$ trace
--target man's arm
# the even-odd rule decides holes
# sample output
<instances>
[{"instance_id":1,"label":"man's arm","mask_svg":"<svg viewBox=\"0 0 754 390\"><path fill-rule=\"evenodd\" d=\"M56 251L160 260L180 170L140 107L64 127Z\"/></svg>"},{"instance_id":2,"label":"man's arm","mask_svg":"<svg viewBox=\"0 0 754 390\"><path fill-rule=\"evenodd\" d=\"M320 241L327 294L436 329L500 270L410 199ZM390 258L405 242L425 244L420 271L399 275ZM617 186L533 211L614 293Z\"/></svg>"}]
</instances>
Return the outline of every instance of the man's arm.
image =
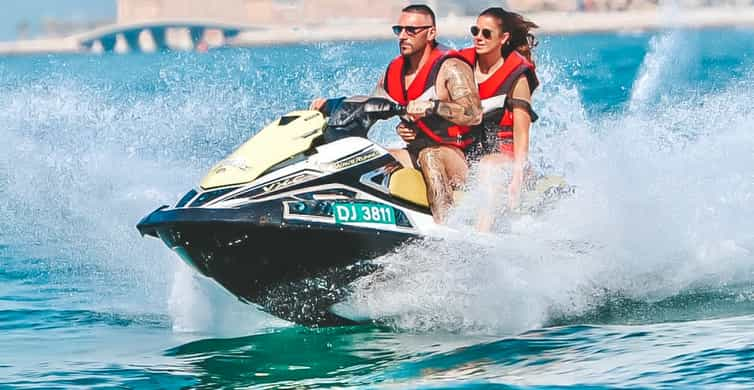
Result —
<instances>
[{"instance_id":1,"label":"man's arm","mask_svg":"<svg viewBox=\"0 0 754 390\"><path fill-rule=\"evenodd\" d=\"M446 61L441 68L438 80L438 85L446 87L450 100L446 102L441 101L438 105L436 111L438 115L456 124L466 126L475 125L480 123L482 119L482 107L477 85L475 81L472 68L464 62L458 59L453 58Z\"/></svg>"},{"instance_id":2,"label":"man's arm","mask_svg":"<svg viewBox=\"0 0 754 390\"><path fill-rule=\"evenodd\" d=\"M430 113L434 113L458 125L467 126L479 124L482 119L482 108L477 86L470 66L461 60L453 58L448 60L442 65L436 84L438 96L449 96L447 101L412 101L407 108L408 114L418 118Z\"/></svg>"}]
</instances>

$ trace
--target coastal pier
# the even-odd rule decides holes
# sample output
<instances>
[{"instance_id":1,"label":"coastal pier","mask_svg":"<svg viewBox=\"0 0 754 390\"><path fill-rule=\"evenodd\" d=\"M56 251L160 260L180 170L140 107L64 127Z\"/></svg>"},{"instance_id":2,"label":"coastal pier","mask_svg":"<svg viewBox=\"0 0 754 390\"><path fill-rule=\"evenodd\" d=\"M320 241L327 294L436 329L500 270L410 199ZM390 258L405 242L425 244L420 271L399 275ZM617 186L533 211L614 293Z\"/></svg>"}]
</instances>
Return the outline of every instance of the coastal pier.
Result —
<instances>
[{"instance_id":1,"label":"coastal pier","mask_svg":"<svg viewBox=\"0 0 754 390\"><path fill-rule=\"evenodd\" d=\"M253 31L259 29L254 26L243 25L196 19L185 19L181 20L157 20L142 22L110 25L101 27L94 30L69 37L84 51L108 53L117 52L146 52L163 51L172 49L181 50L201 49L202 45L215 46L222 46L230 39L234 38L242 31Z\"/></svg>"}]
</instances>

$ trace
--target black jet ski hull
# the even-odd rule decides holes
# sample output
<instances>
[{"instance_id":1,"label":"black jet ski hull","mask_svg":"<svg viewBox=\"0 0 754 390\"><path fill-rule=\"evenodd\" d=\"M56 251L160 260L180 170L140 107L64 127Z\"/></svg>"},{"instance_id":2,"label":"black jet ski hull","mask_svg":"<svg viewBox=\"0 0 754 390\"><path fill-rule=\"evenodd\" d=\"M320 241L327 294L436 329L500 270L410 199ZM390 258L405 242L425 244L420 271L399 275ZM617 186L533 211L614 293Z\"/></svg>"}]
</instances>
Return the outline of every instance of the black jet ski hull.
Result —
<instances>
[{"instance_id":1,"label":"black jet ski hull","mask_svg":"<svg viewBox=\"0 0 754 390\"><path fill-rule=\"evenodd\" d=\"M344 298L349 284L358 278L374 272L378 267L367 260L389 253L415 236L399 232L340 226L324 223L281 221L280 203L276 205L260 205L255 208L229 209L207 209L197 208L175 209L161 208L144 218L137 227L142 234L158 237L184 260L204 275L216 281L243 301L259 305L263 310L286 320L305 325L326 326L348 324L350 320L336 316L328 311L331 306Z\"/></svg>"}]
</instances>

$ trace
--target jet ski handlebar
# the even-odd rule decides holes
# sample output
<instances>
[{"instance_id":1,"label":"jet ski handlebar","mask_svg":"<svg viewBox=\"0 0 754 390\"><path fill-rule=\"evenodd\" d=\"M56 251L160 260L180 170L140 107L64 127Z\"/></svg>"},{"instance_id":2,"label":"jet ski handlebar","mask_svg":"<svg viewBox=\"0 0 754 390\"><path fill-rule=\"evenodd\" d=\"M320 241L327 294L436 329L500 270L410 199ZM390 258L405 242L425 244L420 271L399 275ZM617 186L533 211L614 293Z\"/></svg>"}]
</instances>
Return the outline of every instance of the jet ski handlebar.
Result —
<instances>
[{"instance_id":1,"label":"jet ski handlebar","mask_svg":"<svg viewBox=\"0 0 754 390\"><path fill-rule=\"evenodd\" d=\"M406 107L387 99L378 97L371 97L364 104L364 112L369 115L370 115L379 120L388 119L394 116L406 114Z\"/></svg>"},{"instance_id":2,"label":"jet ski handlebar","mask_svg":"<svg viewBox=\"0 0 754 390\"><path fill-rule=\"evenodd\" d=\"M366 138L369 130L378 120L385 120L400 115L405 115L406 107L388 99L380 97L356 96L345 98L329 99L322 110L323 114L328 117L327 126L325 133L325 141L329 143L339 139L353 136Z\"/></svg>"}]
</instances>

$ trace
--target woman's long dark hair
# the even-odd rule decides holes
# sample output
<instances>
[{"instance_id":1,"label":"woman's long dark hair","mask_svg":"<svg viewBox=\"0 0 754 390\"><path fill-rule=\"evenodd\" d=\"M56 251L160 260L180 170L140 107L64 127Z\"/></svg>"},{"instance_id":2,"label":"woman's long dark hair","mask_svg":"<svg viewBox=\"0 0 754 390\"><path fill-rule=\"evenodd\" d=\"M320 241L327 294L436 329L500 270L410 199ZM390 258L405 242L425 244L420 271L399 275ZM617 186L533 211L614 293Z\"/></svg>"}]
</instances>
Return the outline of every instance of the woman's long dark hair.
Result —
<instances>
[{"instance_id":1,"label":"woman's long dark hair","mask_svg":"<svg viewBox=\"0 0 754 390\"><path fill-rule=\"evenodd\" d=\"M533 62L532 55L532 50L538 43L531 30L540 27L535 23L526 19L518 13L507 11L499 7L492 7L483 11L479 16L490 16L496 19L500 25L502 31L510 34L510 39L502 48L502 54L505 59L515 50L517 51L531 62Z\"/></svg>"}]
</instances>

